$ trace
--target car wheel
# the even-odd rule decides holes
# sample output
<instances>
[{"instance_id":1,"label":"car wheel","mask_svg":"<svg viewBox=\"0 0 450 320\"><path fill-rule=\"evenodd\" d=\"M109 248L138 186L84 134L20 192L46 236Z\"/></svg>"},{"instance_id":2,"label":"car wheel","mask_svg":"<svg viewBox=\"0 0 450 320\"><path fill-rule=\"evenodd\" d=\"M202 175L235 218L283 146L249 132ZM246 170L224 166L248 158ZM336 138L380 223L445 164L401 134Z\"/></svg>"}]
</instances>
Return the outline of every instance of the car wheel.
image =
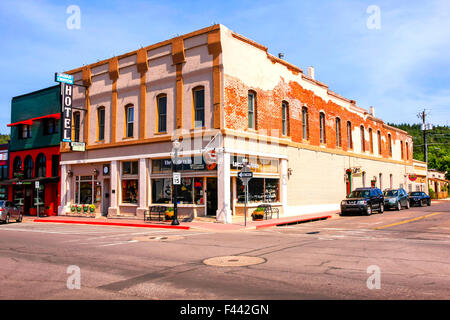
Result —
<instances>
[{"instance_id":1,"label":"car wheel","mask_svg":"<svg viewBox=\"0 0 450 320\"><path fill-rule=\"evenodd\" d=\"M427 206L431 206L431 200L428 200L427 202Z\"/></svg>"},{"instance_id":2,"label":"car wheel","mask_svg":"<svg viewBox=\"0 0 450 320\"><path fill-rule=\"evenodd\" d=\"M21 214L19 214L19 218L15 221L18 222L22 222L23 218L23 215Z\"/></svg>"},{"instance_id":3,"label":"car wheel","mask_svg":"<svg viewBox=\"0 0 450 320\"><path fill-rule=\"evenodd\" d=\"M408 200L406 203L406 209L409 209L410 208L410 204Z\"/></svg>"},{"instance_id":4,"label":"car wheel","mask_svg":"<svg viewBox=\"0 0 450 320\"><path fill-rule=\"evenodd\" d=\"M368 216L372 214L372 209L371 205L368 205L366 211L366 213Z\"/></svg>"},{"instance_id":5,"label":"car wheel","mask_svg":"<svg viewBox=\"0 0 450 320\"><path fill-rule=\"evenodd\" d=\"M382 202L380 205L379 213L382 214L384 211L384 205Z\"/></svg>"},{"instance_id":6,"label":"car wheel","mask_svg":"<svg viewBox=\"0 0 450 320\"><path fill-rule=\"evenodd\" d=\"M397 206L396 210L399 211L400 211L402 207L400 201L397 202Z\"/></svg>"},{"instance_id":7,"label":"car wheel","mask_svg":"<svg viewBox=\"0 0 450 320\"><path fill-rule=\"evenodd\" d=\"M6 215L5 221L4 222L5 224L9 224L9 217L10 219L9 215L10 214Z\"/></svg>"}]
</instances>

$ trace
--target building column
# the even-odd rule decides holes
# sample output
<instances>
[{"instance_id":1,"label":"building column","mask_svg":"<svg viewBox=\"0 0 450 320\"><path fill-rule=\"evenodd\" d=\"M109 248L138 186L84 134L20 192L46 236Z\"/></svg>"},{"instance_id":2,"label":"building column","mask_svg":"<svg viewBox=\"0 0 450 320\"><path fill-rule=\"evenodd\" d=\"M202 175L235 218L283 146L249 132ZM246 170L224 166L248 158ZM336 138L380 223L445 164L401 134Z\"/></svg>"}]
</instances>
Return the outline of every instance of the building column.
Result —
<instances>
[{"instance_id":1,"label":"building column","mask_svg":"<svg viewBox=\"0 0 450 320\"><path fill-rule=\"evenodd\" d=\"M68 197L70 188L68 188L69 183L67 182L72 180L71 179L67 179L67 173L68 169L67 165L62 164L64 165L61 165L61 172L60 193L60 204L58 207L58 216L66 215L69 206L68 201L69 201Z\"/></svg>"},{"instance_id":2,"label":"building column","mask_svg":"<svg viewBox=\"0 0 450 320\"><path fill-rule=\"evenodd\" d=\"M280 197L280 201L282 205L283 209L283 215L287 216L288 212L288 206L287 208L288 203L287 199L288 199L287 191L288 173L288 164L286 159L281 159L280 163L281 175L281 180Z\"/></svg>"},{"instance_id":3,"label":"building column","mask_svg":"<svg viewBox=\"0 0 450 320\"><path fill-rule=\"evenodd\" d=\"M117 215L119 210L118 209L118 194L119 192L118 187L120 187L120 185L118 185L118 162L117 160L113 160L112 162L111 160L111 183L110 202L110 206L108 209L108 216L115 215Z\"/></svg>"},{"instance_id":4,"label":"building column","mask_svg":"<svg viewBox=\"0 0 450 320\"><path fill-rule=\"evenodd\" d=\"M222 151L218 153L217 183L218 197L218 208L216 214L216 218L217 222L228 223L232 223L232 218L230 204L230 158L231 160L230 154Z\"/></svg>"},{"instance_id":5,"label":"building column","mask_svg":"<svg viewBox=\"0 0 450 320\"><path fill-rule=\"evenodd\" d=\"M143 158L139 158L139 183L139 191L138 195L139 201L139 206L137 209L136 215L143 218L145 211L148 210L147 201L147 159Z\"/></svg>"}]
</instances>

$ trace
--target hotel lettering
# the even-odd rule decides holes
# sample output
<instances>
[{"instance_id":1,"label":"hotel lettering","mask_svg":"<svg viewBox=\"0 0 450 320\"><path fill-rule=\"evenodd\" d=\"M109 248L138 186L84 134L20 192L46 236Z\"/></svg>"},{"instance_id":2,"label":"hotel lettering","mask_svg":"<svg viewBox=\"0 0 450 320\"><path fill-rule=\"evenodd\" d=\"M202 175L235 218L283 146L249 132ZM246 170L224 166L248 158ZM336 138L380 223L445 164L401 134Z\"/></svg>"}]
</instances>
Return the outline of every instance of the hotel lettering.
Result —
<instances>
[{"instance_id":1,"label":"hotel lettering","mask_svg":"<svg viewBox=\"0 0 450 320\"><path fill-rule=\"evenodd\" d=\"M61 120L62 126L62 142L71 142L72 120L72 101L73 89L73 85L65 83L62 84L63 89L62 98L62 122Z\"/></svg>"}]
</instances>

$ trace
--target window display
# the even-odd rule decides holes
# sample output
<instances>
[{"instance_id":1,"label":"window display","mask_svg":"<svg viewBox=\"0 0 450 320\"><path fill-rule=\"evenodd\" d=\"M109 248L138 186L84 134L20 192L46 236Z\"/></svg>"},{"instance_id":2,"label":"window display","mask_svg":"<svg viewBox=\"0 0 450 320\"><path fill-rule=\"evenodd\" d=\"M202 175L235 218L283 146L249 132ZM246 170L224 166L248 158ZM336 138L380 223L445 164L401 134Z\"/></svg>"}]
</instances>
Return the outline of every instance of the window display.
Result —
<instances>
[{"instance_id":1,"label":"window display","mask_svg":"<svg viewBox=\"0 0 450 320\"><path fill-rule=\"evenodd\" d=\"M152 179L152 203L172 203L172 179L168 178L165 178L161 179Z\"/></svg>"},{"instance_id":2,"label":"window display","mask_svg":"<svg viewBox=\"0 0 450 320\"><path fill-rule=\"evenodd\" d=\"M128 203L137 204L138 200L138 180L136 179L130 179L128 180L123 180L122 183L122 203Z\"/></svg>"},{"instance_id":3,"label":"window display","mask_svg":"<svg viewBox=\"0 0 450 320\"><path fill-rule=\"evenodd\" d=\"M249 181L248 188L248 202L251 203L276 202L279 201L279 191L278 193L279 185L279 179L258 178L254 178ZM240 179L236 179L237 185L237 197L238 203L245 203L245 187L242 183Z\"/></svg>"}]
</instances>

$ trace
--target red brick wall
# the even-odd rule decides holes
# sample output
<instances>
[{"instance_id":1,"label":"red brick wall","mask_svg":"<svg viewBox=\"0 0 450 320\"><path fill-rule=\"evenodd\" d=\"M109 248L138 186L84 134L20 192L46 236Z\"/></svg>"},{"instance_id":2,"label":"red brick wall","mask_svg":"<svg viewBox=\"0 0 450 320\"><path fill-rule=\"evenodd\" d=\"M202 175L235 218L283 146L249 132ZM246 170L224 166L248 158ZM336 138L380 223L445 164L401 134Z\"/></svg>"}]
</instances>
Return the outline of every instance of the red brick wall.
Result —
<instances>
[{"instance_id":1,"label":"red brick wall","mask_svg":"<svg viewBox=\"0 0 450 320\"><path fill-rule=\"evenodd\" d=\"M309 115L309 145L320 146L320 133L319 116L321 111L325 112L326 126L326 147L331 149L336 148L336 116L341 119L341 150L348 151L347 126L347 121L351 121L352 131L356 128L359 132L361 124L365 130L365 149L370 155L370 140L368 130L372 127L373 141L378 141L377 134L378 129L386 141L382 143L382 158L390 158L387 140L390 132L394 145L395 140L404 140L403 147L408 140L410 162L412 163L412 143L410 137L398 131L386 129L382 123L361 116L354 112L349 111L343 107L331 101L326 102L320 97L314 94L313 91L304 89L299 83L292 81L286 83L283 78L273 90L263 90L245 85L238 79L225 76L225 95L224 99L225 119L225 128L237 130L248 130L248 90L256 91L256 130L267 130L267 135L280 137L282 132L282 115L281 107L283 99L289 103L289 135L293 142L302 142L302 121L301 107L306 104ZM361 144L357 135L353 135L353 146ZM378 155L378 149L374 145L373 154Z\"/></svg>"}]
</instances>

